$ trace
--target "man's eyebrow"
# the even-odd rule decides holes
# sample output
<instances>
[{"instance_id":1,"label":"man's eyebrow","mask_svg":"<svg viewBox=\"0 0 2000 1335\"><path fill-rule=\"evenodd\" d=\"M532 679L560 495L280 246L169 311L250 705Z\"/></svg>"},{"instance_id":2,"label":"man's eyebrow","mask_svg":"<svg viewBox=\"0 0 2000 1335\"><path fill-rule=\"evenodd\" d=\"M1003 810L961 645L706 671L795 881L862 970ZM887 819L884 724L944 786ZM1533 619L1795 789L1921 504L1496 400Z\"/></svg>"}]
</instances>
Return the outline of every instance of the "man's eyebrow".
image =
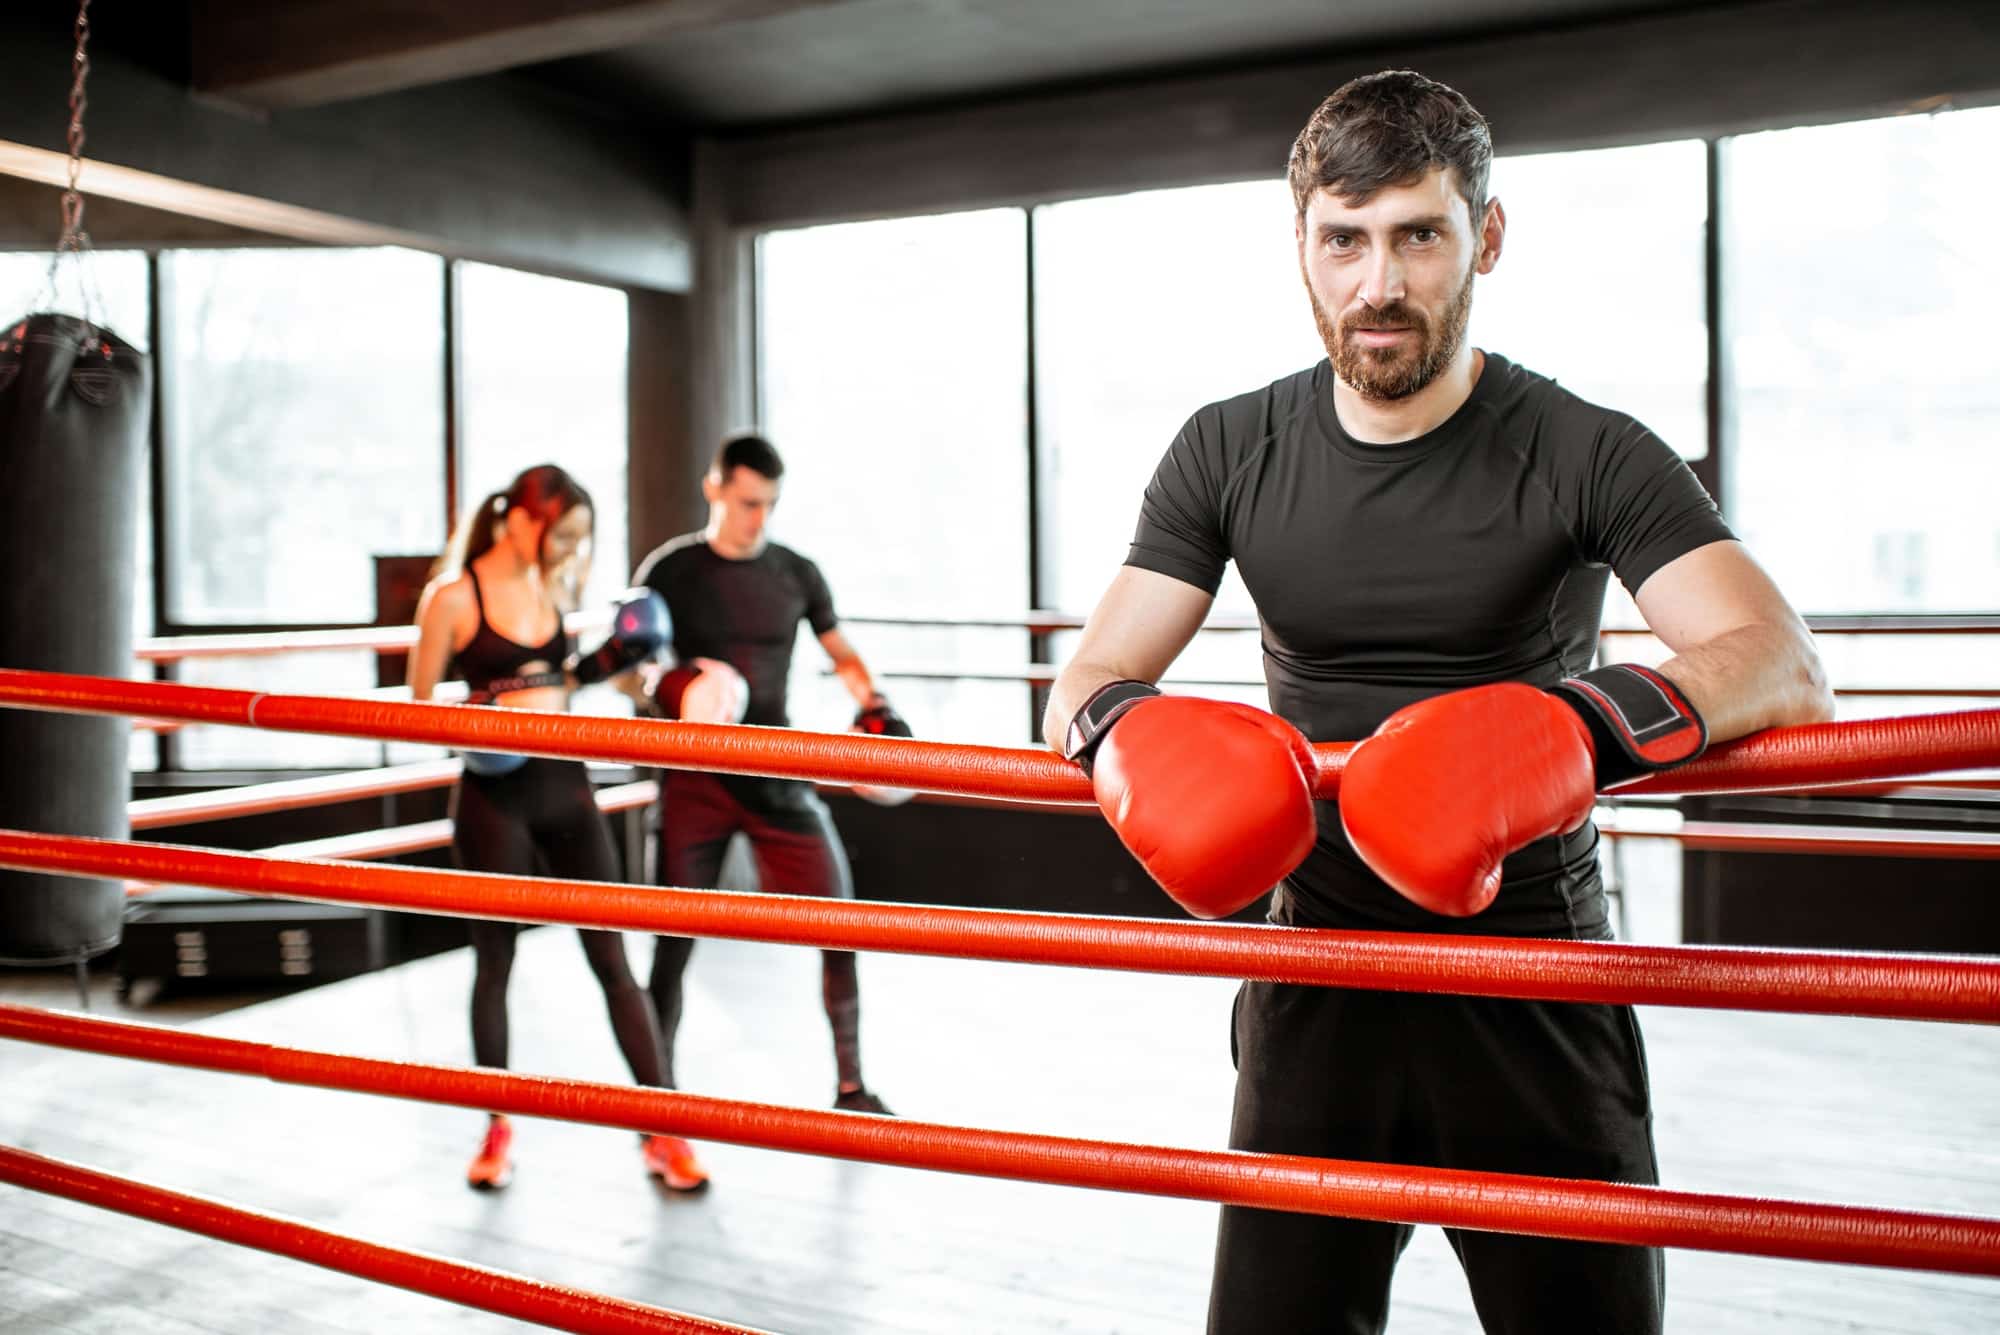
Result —
<instances>
[{"instance_id":1,"label":"man's eyebrow","mask_svg":"<svg viewBox=\"0 0 2000 1335\"><path fill-rule=\"evenodd\" d=\"M1398 220L1390 225L1393 231L1406 232L1426 229L1440 231L1448 230L1452 221L1451 215L1443 213L1435 213L1411 218ZM1320 224L1318 230L1321 236L1368 230L1364 227L1333 221L1325 221Z\"/></svg>"}]
</instances>

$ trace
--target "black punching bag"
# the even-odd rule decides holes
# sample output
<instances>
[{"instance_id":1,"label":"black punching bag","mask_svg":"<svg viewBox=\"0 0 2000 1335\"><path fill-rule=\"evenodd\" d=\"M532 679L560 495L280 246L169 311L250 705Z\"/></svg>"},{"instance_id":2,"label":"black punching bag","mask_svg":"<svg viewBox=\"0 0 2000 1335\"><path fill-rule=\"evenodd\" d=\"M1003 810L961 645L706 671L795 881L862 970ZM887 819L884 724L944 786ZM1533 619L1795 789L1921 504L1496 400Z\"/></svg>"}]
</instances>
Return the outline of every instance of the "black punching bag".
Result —
<instances>
[{"instance_id":1,"label":"black punching bag","mask_svg":"<svg viewBox=\"0 0 2000 1335\"><path fill-rule=\"evenodd\" d=\"M0 327L0 577L7 591L0 621L0 666L121 677L131 668L138 488L151 409L150 360L108 331L71 317L38 313ZM127 838L130 719L0 709L0 826L42 832ZM87 958L118 944L125 893L121 881L0 870L0 964L50 964Z\"/></svg>"}]
</instances>

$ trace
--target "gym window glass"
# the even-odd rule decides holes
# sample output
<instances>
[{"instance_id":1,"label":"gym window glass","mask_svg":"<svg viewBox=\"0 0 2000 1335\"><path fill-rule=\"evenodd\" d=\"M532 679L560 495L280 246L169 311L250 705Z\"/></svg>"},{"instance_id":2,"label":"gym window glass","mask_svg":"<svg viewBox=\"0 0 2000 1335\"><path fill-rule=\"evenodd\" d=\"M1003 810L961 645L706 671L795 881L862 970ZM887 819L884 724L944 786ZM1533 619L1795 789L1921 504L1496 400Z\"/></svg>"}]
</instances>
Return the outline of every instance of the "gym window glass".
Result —
<instances>
[{"instance_id":1,"label":"gym window glass","mask_svg":"<svg viewBox=\"0 0 2000 1335\"><path fill-rule=\"evenodd\" d=\"M1992 613L2000 607L2000 520L1992 503L2000 488L1992 425L2000 416L2000 357L1994 352L1993 313L2000 301L2000 261L1985 223L2000 210L2000 186L1987 165L2000 159L2000 110L1987 109L1748 135L1722 142L1722 243L1730 519L1798 608L1806 613ZM1993 687L1992 637L1824 635L1819 647L1837 687ZM1840 701L1841 717L1976 707L1993 702L1979 699L1848 697Z\"/></svg>"},{"instance_id":2,"label":"gym window glass","mask_svg":"<svg viewBox=\"0 0 2000 1335\"><path fill-rule=\"evenodd\" d=\"M1700 459L1708 452L1707 389L1707 319L1705 311L1706 153L1702 141L1690 140L1604 150L1497 158L1489 182L1489 193L1500 201L1508 223L1501 255L1494 271L1478 280L1469 335L1472 342L1557 381L1582 398L1637 418L1685 458Z\"/></svg>"},{"instance_id":3,"label":"gym window glass","mask_svg":"<svg viewBox=\"0 0 2000 1335\"><path fill-rule=\"evenodd\" d=\"M89 251L79 263L67 257L54 269L52 285L51 252L0 252L0 323L9 324L20 316L47 311L83 317L88 315L140 351L150 351L150 308L146 254L139 251ZM154 634L151 490L150 468L142 464L139 473L132 630L136 640ZM132 770L151 770L157 768L157 745L151 733L135 731L129 753ZM129 674L138 679L152 679L152 667L135 662Z\"/></svg>"},{"instance_id":4,"label":"gym window glass","mask_svg":"<svg viewBox=\"0 0 2000 1335\"><path fill-rule=\"evenodd\" d=\"M161 255L164 341L168 621L182 625L368 623L375 619L373 556L440 550L445 537L439 443L443 438L443 263L435 257L401 250L268 250L167 251Z\"/></svg>"},{"instance_id":5,"label":"gym window glass","mask_svg":"<svg viewBox=\"0 0 2000 1335\"><path fill-rule=\"evenodd\" d=\"M1468 338L1558 382L1587 400L1632 415L1688 460L1708 455L1708 322L1705 308L1706 146L1699 139L1612 149L1495 158L1488 193L1500 201L1508 222L1501 257L1493 272L1479 279ZM1644 622L1627 590L1615 578L1608 583L1603 623L1608 627L1643 628Z\"/></svg>"},{"instance_id":6,"label":"gym window glass","mask_svg":"<svg viewBox=\"0 0 2000 1335\"><path fill-rule=\"evenodd\" d=\"M1722 143L1723 273L1730 519L1802 611L1828 613L1993 612L2000 587L2000 464L1993 451L1993 423L2000 418L2000 357L1996 357L1993 315L2000 298L2000 259L1986 222L2000 212L2000 186L1989 166L2000 157L2000 109L1779 131L1736 138Z\"/></svg>"},{"instance_id":7,"label":"gym window glass","mask_svg":"<svg viewBox=\"0 0 2000 1335\"><path fill-rule=\"evenodd\" d=\"M593 555L583 606L603 605L627 586L635 562L627 549L628 300L619 290L467 262L458 269L461 333L463 478L462 505L472 505L528 467L555 462L577 477L595 501Z\"/></svg>"},{"instance_id":8,"label":"gym window glass","mask_svg":"<svg viewBox=\"0 0 2000 1335\"><path fill-rule=\"evenodd\" d=\"M1281 180L1094 197L1035 210L1037 397L1044 513L1051 519L1042 534L1045 599L1065 611L1088 613L1122 565L1133 533L1144 488L1181 426L1203 404L1256 389L1324 358L1298 271L1290 190ZM1197 635L1166 679L1205 695L1264 703L1258 637L1244 632ZM1216 598L1214 616L1250 616L1254 609L1232 563ZM1077 634L1054 637L1053 661L1064 662L1074 653Z\"/></svg>"},{"instance_id":9,"label":"gym window glass","mask_svg":"<svg viewBox=\"0 0 2000 1335\"><path fill-rule=\"evenodd\" d=\"M771 536L819 563L844 619L876 615L1017 615L1028 606L1026 220L1020 210L995 210L773 232L759 242L759 380L763 427L787 463L782 500L770 523ZM1000 629L909 628L849 622L843 627L919 735L1019 746L1028 740L1029 695L1017 676L1027 657L1025 632ZM797 726L838 730L852 717L853 703L838 681L824 675L825 655L803 630L792 677L790 711ZM925 679L905 674L939 669L1014 675L1017 680Z\"/></svg>"},{"instance_id":10,"label":"gym window glass","mask_svg":"<svg viewBox=\"0 0 2000 1335\"><path fill-rule=\"evenodd\" d=\"M1185 419L1203 404L1258 388L1324 358L1297 266L1292 197L1283 180L1102 197L1044 207L1035 214L1037 372L1045 505L1054 518L1043 538L1050 599L1069 611L1090 609L1123 561L1145 483ZM1645 422L1688 458L1706 454L1705 149L1698 140L1496 160L1489 188L1508 212L1509 230L1497 270L1479 280L1468 338ZM1206 682L1262 679L1256 639L1243 633L1198 636L1169 676L1206 691L1262 702L1263 687L1219 691ZM1254 610L1232 567L1216 599L1215 616L1247 616ZM1628 597L1614 589L1607 620L1639 624ZM1614 312L1631 330L1615 342L1601 333ZM1074 635L1058 637L1058 662L1074 650Z\"/></svg>"},{"instance_id":11,"label":"gym window glass","mask_svg":"<svg viewBox=\"0 0 2000 1335\"><path fill-rule=\"evenodd\" d=\"M442 455L444 399L443 260L395 249L271 249L161 252L167 628L374 622L375 555L441 551L445 536ZM380 744L222 728L192 728L175 738L178 763L189 769L371 765L384 763ZM180 679L195 684L323 694L358 694L377 683L373 655L308 653L246 659L188 660Z\"/></svg>"}]
</instances>

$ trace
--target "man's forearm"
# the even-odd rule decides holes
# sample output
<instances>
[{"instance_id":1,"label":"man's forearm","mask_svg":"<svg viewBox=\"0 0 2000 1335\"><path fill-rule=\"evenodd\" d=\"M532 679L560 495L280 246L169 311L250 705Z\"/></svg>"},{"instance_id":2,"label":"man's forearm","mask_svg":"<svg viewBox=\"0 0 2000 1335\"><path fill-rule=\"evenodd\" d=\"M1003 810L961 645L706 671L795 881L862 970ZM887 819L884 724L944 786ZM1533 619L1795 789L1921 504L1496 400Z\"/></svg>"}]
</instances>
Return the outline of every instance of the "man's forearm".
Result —
<instances>
[{"instance_id":1,"label":"man's forearm","mask_svg":"<svg viewBox=\"0 0 2000 1335\"><path fill-rule=\"evenodd\" d=\"M1660 666L1659 671L1681 688L1706 723L1710 744L1739 737L1767 728L1825 721L1833 716L1833 698L1808 631L1781 625L1757 624L1732 630L1693 647Z\"/></svg>"},{"instance_id":2,"label":"man's forearm","mask_svg":"<svg viewBox=\"0 0 2000 1335\"><path fill-rule=\"evenodd\" d=\"M873 677L863 661L857 656L838 661L833 665L835 674L842 682L858 706L865 709L878 692Z\"/></svg>"}]
</instances>

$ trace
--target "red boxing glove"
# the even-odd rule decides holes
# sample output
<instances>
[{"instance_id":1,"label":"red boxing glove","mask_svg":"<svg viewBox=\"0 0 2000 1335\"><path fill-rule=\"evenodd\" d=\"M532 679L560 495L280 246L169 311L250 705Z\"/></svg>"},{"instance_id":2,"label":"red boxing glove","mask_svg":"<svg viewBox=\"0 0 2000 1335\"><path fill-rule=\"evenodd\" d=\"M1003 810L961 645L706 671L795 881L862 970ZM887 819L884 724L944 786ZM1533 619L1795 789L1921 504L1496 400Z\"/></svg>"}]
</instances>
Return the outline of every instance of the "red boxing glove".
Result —
<instances>
[{"instance_id":1,"label":"red boxing glove","mask_svg":"<svg viewBox=\"0 0 2000 1335\"><path fill-rule=\"evenodd\" d=\"M691 722L719 724L739 724L747 711L749 685L730 663L715 659L698 658L677 665L660 677L652 692L653 703L663 717Z\"/></svg>"},{"instance_id":2,"label":"red boxing glove","mask_svg":"<svg viewBox=\"0 0 2000 1335\"><path fill-rule=\"evenodd\" d=\"M1091 771L1096 799L1123 843L1176 902L1198 918L1226 917L1255 901L1298 866L1313 848L1317 833L1309 779L1315 764L1307 739L1283 719L1245 705L1188 697L1152 696L1127 705L1092 738Z\"/></svg>"},{"instance_id":3,"label":"red boxing glove","mask_svg":"<svg viewBox=\"0 0 2000 1335\"><path fill-rule=\"evenodd\" d=\"M1432 697L1397 711L1349 754L1341 780L1340 813L1348 838L1365 863L1406 898L1438 914L1466 917L1487 908L1499 891L1504 858L1538 839L1576 829L1591 816L1597 788L1694 759L1706 743L1701 718L1671 682L1651 670L1617 664L1571 679L1549 693L1517 682L1483 686Z\"/></svg>"}]
</instances>

